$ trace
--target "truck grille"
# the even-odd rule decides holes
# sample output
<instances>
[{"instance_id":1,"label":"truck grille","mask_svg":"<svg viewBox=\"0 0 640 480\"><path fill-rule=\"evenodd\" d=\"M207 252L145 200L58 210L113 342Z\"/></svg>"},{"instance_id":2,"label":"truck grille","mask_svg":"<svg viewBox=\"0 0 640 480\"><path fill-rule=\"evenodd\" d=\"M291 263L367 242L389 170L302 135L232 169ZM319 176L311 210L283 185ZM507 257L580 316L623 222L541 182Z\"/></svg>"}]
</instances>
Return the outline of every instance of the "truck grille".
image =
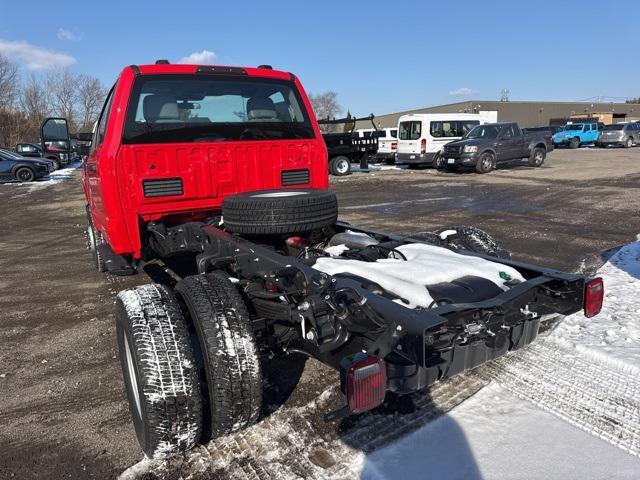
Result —
<instances>
[{"instance_id":1,"label":"truck grille","mask_svg":"<svg viewBox=\"0 0 640 480\"><path fill-rule=\"evenodd\" d=\"M445 153L457 154L460 153L461 149L461 146L445 146Z\"/></svg>"},{"instance_id":2,"label":"truck grille","mask_svg":"<svg viewBox=\"0 0 640 480\"><path fill-rule=\"evenodd\" d=\"M286 170L281 172L281 182L282 186L309 184L309 169L301 169L299 170Z\"/></svg>"},{"instance_id":3,"label":"truck grille","mask_svg":"<svg viewBox=\"0 0 640 480\"><path fill-rule=\"evenodd\" d=\"M183 194L183 184L181 178L168 178L170 179L147 180L143 180L143 186L144 196L147 197L174 196Z\"/></svg>"}]
</instances>

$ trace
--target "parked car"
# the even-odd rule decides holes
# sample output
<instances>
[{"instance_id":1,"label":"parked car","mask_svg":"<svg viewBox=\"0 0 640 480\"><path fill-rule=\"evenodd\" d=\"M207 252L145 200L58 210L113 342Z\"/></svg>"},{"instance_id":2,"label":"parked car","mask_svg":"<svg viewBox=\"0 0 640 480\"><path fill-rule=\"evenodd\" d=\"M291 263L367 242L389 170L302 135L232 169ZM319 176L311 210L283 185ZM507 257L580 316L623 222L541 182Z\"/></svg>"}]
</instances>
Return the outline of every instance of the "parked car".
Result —
<instances>
[{"instance_id":1,"label":"parked car","mask_svg":"<svg viewBox=\"0 0 640 480\"><path fill-rule=\"evenodd\" d=\"M31 182L44 177L48 175L53 168L50 164L45 161L31 158L21 157L17 157L4 150L0 150L0 181L4 182L8 181Z\"/></svg>"},{"instance_id":2,"label":"parked car","mask_svg":"<svg viewBox=\"0 0 640 480\"><path fill-rule=\"evenodd\" d=\"M517 123L510 123L505 122L480 125L471 130L463 139L449 143L445 146L443 154L443 164L449 169L455 169L459 167L474 167L478 173L486 173L496 168L496 164L517 159L527 158L530 166L539 167L543 164L549 148L545 136L537 132L523 133Z\"/></svg>"},{"instance_id":3,"label":"parked car","mask_svg":"<svg viewBox=\"0 0 640 480\"><path fill-rule=\"evenodd\" d=\"M25 157L13 151L6 149L0 149L0 152L12 157L17 160L34 160L34 158L29 157ZM39 158L38 161L45 163L48 167L50 172L56 171L57 167L57 162L46 158Z\"/></svg>"},{"instance_id":4,"label":"parked car","mask_svg":"<svg viewBox=\"0 0 640 480\"><path fill-rule=\"evenodd\" d=\"M388 391L403 396L534 342L542 319L584 311L588 318L600 312L604 290L603 281L514 261L488 234L472 227L450 227L410 238L373 231L338 221L337 198L328 188L327 150L310 102L298 78L290 72L261 68L161 64L125 67L106 99L83 171L88 237L95 267L116 274L133 274L142 261L179 255L184 258L174 287L163 284L138 285L117 294L115 329L126 390L136 434L146 456L158 458L180 453L203 441L247 427L260 419L263 389L262 366L272 358L300 351L336 369L340 379L344 405L324 417L333 421L381 406ZM269 98L285 103L280 106L296 115L288 121L274 121L278 112ZM163 161L188 154L188 161ZM237 116L239 105L247 114Z\"/></svg>"},{"instance_id":5,"label":"parked car","mask_svg":"<svg viewBox=\"0 0 640 480\"><path fill-rule=\"evenodd\" d=\"M630 148L634 145L640 145L640 123L634 123L625 123L605 125L600 133L599 139L597 143L597 147L605 147L609 145L613 145L622 146L626 148Z\"/></svg>"},{"instance_id":6,"label":"parked car","mask_svg":"<svg viewBox=\"0 0 640 480\"><path fill-rule=\"evenodd\" d=\"M40 145L32 143L18 143L14 151L24 157L37 158L45 158L54 162L56 171L61 165L68 162L68 154L64 153L57 154L50 152L44 152Z\"/></svg>"},{"instance_id":7,"label":"parked car","mask_svg":"<svg viewBox=\"0 0 640 480\"><path fill-rule=\"evenodd\" d=\"M411 167L422 165L431 165L442 168L442 152L445 145L450 142L461 138L476 126L482 123L480 114L458 113L450 114L414 114L404 115L399 118L396 163L401 164L407 164Z\"/></svg>"},{"instance_id":8,"label":"parked car","mask_svg":"<svg viewBox=\"0 0 640 480\"><path fill-rule=\"evenodd\" d=\"M378 135L378 150L374 157L375 161L390 164L395 163L395 158L397 150L397 128L380 128Z\"/></svg>"},{"instance_id":9,"label":"parked car","mask_svg":"<svg viewBox=\"0 0 640 480\"><path fill-rule=\"evenodd\" d=\"M376 153L372 157L374 162L384 162L390 164L395 163L395 156L397 148L397 128L381 128L377 130L371 129L362 129L356 130L360 136L365 138L372 137L377 137L378 148Z\"/></svg>"},{"instance_id":10,"label":"parked car","mask_svg":"<svg viewBox=\"0 0 640 480\"><path fill-rule=\"evenodd\" d=\"M592 122L576 123L567 123L563 129L563 130L553 135L553 142L555 146L567 146L573 149L577 148L583 144L594 144L598 141L600 125L596 120Z\"/></svg>"}]
</instances>

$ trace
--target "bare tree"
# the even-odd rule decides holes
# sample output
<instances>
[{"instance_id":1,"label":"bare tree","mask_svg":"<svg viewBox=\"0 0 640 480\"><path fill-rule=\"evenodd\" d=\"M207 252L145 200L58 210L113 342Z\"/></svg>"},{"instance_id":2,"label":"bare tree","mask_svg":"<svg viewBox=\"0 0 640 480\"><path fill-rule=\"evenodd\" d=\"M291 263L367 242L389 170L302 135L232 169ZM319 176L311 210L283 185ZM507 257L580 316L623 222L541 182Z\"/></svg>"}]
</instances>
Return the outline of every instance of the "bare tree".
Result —
<instances>
[{"instance_id":1,"label":"bare tree","mask_svg":"<svg viewBox=\"0 0 640 480\"><path fill-rule=\"evenodd\" d=\"M312 104L315 114L318 119L330 119L334 118L343 111L342 107L337 103L337 93L333 91L328 91L317 95L310 94L309 98ZM331 125L321 125L320 128L323 133L327 133L333 129Z\"/></svg>"},{"instance_id":2,"label":"bare tree","mask_svg":"<svg viewBox=\"0 0 640 480\"><path fill-rule=\"evenodd\" d=\"M106 89L98 79L87 75L80 75L77 80L78 86L77 97L77 101L79 117L79 122L78 127L80 131L91 131L92 127L98 116L107 93Z\"/></svg>"},{"instance_id":3,"label":"bare tree","mask_svg":"<svg viewBox=\"0 0 640 480\"><path fill-rule=\"evenodd\" d=\"M49 95L41 79L32 74L23 86L22 90L20 102L22 110L27 119L27 138L33 138L38 135L39 128L44 118L48 116L50 112L50 104Z\"/></svg>"},{"instance_id":4,"label":"bare tree","mask_svg":"<svg viewBox=\"0 0 640 480\"><path fill-rule=\"evenodd\" d=\"M47 87L51 95L52 110L54 114L67 119L72 131L76 130L75 118L76 108L76 104L78 97L78 77L74 76L68 68L65 68L54 72L48 75L47 80Z\"/></svg>"},{"instance_id":5,"label":"bare tree","mask_svg":"<svg viewBox=\"0 0 640 480\"><path fill-rule=\"evenodd\" d=\"M10 110L14 108L16 99L18 94L18 88L19 78L17 65L13 63L4 55L0 54L0 110Z\"/></svg>"},{"instance_id":6,"label":"bare tree","mask_svg":"<svg viewBox=\"0 0 640 480\"><path fill-rule=\"evenodd\" d=\"M23 127L24 119L15 109L19 86L19 78L17 66L6 57L0 54L0 145L11 146L17 137L17 132Z\"/></svg>"}]
</instances>

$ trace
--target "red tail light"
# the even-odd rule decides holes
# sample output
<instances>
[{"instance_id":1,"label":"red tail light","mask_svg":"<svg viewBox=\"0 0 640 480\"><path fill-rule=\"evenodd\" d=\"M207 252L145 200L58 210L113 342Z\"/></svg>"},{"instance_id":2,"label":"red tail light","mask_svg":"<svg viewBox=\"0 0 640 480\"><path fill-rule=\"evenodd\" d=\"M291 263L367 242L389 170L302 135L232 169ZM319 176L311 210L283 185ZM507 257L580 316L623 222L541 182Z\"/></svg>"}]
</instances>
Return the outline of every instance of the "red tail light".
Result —
<instances>
[{"instance_id":1,"label":"red tail light","mask_svg":"<svg viewBox=\"0 0 640 480\"><path fill-rule=\"evenodd\" d=\"M397 148L397 142L392 142L391 144L391 148L392 150L396 150Z\"/></svg>"},{"instance_id":2,"label":"red tail light","mask_svg":"<svg viewBox=\"0 0 640 480\"><path fill-rule=\"evenodd\" d=\"M359 413L373 409L383 403L386 392L387 381L385 364L383 360L375 356L368 356L361 360L351 364L346 373L346 395L349 408L352 413Z\"/></svg>"},{"instance_id":3,"label":"red tail light","mask_svg":"<svg viewBox=\"0 0 640 480\"><path fill-rule=\"evenodd\" d=\"M593 317L601 312L604 296L604 283L602 278L595 278L588 281L585 286L584 311L585 316L589 318Z\"/></svg>"},{"instance_id":4,"label":"red tail light","mask_svg":"<svg viewBox=\"0 0 640 480\"><path fill-rule=\"evenodd\" d=\"M426 152L426 139L423 138L421 141L421 154L425 154Z\"/></svg>"}]
</instances>

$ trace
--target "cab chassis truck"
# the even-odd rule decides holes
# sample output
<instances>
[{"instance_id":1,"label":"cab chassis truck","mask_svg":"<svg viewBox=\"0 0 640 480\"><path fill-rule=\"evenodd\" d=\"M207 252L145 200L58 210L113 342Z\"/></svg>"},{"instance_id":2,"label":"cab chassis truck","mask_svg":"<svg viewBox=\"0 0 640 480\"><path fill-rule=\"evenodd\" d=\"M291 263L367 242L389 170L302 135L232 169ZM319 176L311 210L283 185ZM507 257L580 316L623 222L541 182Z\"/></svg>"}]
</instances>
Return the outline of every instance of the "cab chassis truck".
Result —
<instances>
[{"instance_id":1,"label":"cab chassis truck","mask_svg":"<svg viewBox=\"0 0 640 480\"><path fill-rule=\"evenodd\" d=\"M339 221L336 196L328 189L327 151L308 99L296 75L263 65L258 68L169 64L165 60L154 65L125 66L108 96L92 136L92 145L82 171L87 213L87 240L96 269L120 276L136 273L151 262L179 257L187 266L172 284L149 283L119 292L116 303L116 333L127 396L138 440L146 456L161 458L185 451L206 440L244 428L260 419L262 395L261 362L300 351L337 369L345 405L325 415L328 421L366 412L383 404L387 392L406 395L534 342L542 319L584 311L588 318L600 312L604 288L601 278L586 278L512 260L490 235L474 227L451 227L404 237L361 228ZM418 273L418 280L403 277L404 270Z\"/></svg>"}]
</instances>

